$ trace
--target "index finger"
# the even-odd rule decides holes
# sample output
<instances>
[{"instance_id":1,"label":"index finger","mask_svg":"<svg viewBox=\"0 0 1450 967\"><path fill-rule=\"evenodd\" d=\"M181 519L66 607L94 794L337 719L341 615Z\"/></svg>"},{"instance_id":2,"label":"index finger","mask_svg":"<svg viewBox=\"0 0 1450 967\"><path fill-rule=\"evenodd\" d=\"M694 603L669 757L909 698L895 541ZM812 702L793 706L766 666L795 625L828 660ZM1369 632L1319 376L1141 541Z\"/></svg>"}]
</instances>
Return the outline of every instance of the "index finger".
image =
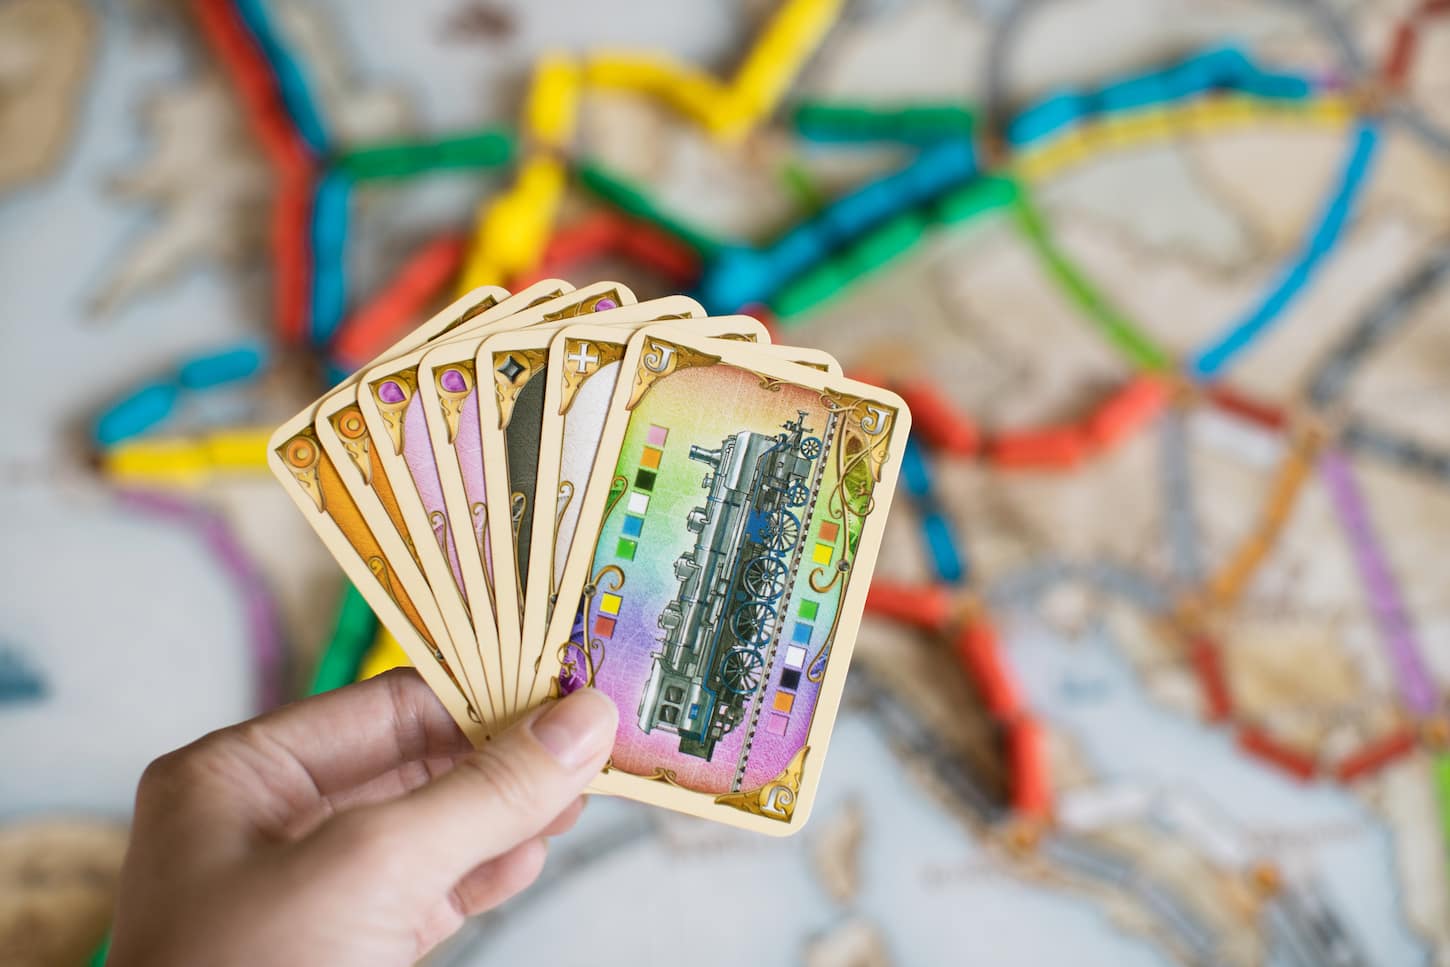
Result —
<instances>
[{"instance_id":1,"label":"index finger","mask_svg":"<svg viewBox=\"0 0 1450 967\"><path fill-rule=\"evenodd\" d=\"M320 798L346 791L413 761L464 753L473 747L450 715L413 668L402 668L326 693L298 701L208 737L213 742L236 741L263 755L261 768L278 770L270 779L284 778L288 769Z\"/></svg>"}]
</instances>

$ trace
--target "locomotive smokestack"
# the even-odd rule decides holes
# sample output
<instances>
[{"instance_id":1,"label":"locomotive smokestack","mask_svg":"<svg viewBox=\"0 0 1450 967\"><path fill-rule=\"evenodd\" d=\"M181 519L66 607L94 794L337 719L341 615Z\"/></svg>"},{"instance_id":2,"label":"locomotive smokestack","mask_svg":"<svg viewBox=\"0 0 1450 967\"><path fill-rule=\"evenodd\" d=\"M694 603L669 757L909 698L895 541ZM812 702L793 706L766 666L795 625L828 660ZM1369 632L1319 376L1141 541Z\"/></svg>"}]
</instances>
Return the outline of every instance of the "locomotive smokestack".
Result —
<instances>
[{"instance_id":1,"label":"locomotive smokestack","mask_svg":"<svg viewBox=\"0 0 1450 967\"><path fill-rule=\"evenodd\" d=\"M689 454L689 459L707 463L713 468L718 468L720 464L722 451L719 449L706 449L696 445L692 445Z\"/></svg>"}]
</instances>

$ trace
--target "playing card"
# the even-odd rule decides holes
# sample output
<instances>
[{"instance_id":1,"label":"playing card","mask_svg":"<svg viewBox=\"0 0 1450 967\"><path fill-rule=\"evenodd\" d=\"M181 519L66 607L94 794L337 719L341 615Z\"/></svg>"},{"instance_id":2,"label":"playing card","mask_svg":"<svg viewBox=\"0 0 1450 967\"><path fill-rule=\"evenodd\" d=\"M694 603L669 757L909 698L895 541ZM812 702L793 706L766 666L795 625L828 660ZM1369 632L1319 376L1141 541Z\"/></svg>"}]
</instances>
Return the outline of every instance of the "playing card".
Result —
<instances>
[{"instance_id":1,"label":"playing card","mask_svg":"<svg viewBox=\"0 0 1450 967\"><path fill-rule=\"evenodd\" d=\"M532 557L549 563L548 569L531 570L525 609L523 641L536 649L524 656L520 679L521 697L532 693L544 635L557 599L558 581L575 534L585 484L593 468L604 423L616 387L620 363L630 336L586 323L561 331L552 343L545 406L545 425L541 440L538 482L539 493L556 492L556 513L552 528L535 522ZM688 332L701 336L751 342L770 357L840 375L842 371L838 360L820 349L769 345L769 332L757 319L741 315L684 320L679 324Z\"/></svg>"},{"instance_id":2,"label":"playing card","mask_svg":"<svg viewBox=\"0 0 1450 967\"><path fill-rule=\"evenodd\" d=\"M440 489L418 488L418 496L429 521L442 519L455 539L449 565L458 565L453 580L459 584L466 600L487 600L488 609L470 609L484 673L490 684L490 695L501 705L505 686L500 654L517 654L519 628L508 611L503 622L498 621L491 576L491 561L487 556L485 500L479 451L477 392L473 359L482 331L495 332L512 327L519 313L574 291L572 284L551 278L533 284L478 317L478 325L454 339L431 342L417 363L416 392L423 414ZM493 621L494 628L478 627L484 621ZM495 644L491 653L486 645L491 641Z\"/></svg>"},{"instance_id":3,"label":"playing card","mask_svg":"<svg viewBox=\"0 0 1450 967\"><path fill-rule=\"evenodd\" d=\"M554 609L531 705L549 690L595 686L615 700L622 714L611 760L591 788L777 835L793 832L806 820L813 799L909 427L907 408L891 393L817 369L784 363L755 347L652 328L637 333L627 348L559 589L559 601L580 604Z\"/></svg>"},{"instance_id":4,"label":"playing card","mask_svg":"<svg viewBox=\"0 0 1450 967\"><path fill-rule=\"evenodd\" d=\"M468 597L462 581L459 550L445 508L439 473L418 392L418 366L432 345L419 347L363 371L352 399L326 400L318 413L319 436L325 448L346 447L350 454L364 454L372 471L354 481L364 492L357 497L363 513L375 515L393 505L388 518L402 525L400 533L431 590L474 695L492 722L502 716L503 684L494 658L499 652L492 603L486 595L475 600ZM465 341L506 326L518 313L572 288L559 280L545 280L490 307L450 333L448 342Z\"/></svg>"},{"instance_id":5,"label":"playing card","mask_svg":"<svg viewBox=\"0 0 1450 967\"><path fill-rule=\"evenodd\" d=\"M544 385L548 360L548 347L557 331L578 322L576 318L564 318L493 336L480 343L475 362L481 372L486 367L493 372L494 393L479 396L479 424L484 478L489 493L509 495L507 501L495 501L487 507L491 559L508 572L501 580L502 587L514 589L514 613L521 629L535 509L539 439L542 426ZM627 332L663 320L705 315L700 304L684 296L672 296L594 313L590 318ZM514 710L532 682L532 658L539 645L521 636L519 648L505 658L505 666L514 684L509 707ZM521 664L527 655L529 659L527 682Z\"/></svg>"},{"instance_id":6,"label":"playing card","mask_svg":"<svg viewBox=\"0 0 1450 967\"><path fill-rule=\"evenodd\" d=\"M565 558L574 536L585 485L596 458L599 440L619 374L621 360L635 327L598 325L593 321L561 329L550 342L535 492L555 495L552 518L535 519L528 558L537 566L530 568L524 602L523 639L536 650L525 657L520 676L521 699L532 690L538 649L552 613ZM761 322L748 316L693 318L684 324L689 332L712 338L736 338L762 345L769 343L769 332Z\"/></svg>"},{"instance_id":7,"label":"playing card","mask_svg":"<svg viewBox=\"0 0 1450 967\"><path fill-rule=\"evenodd\" d=\"M280 427L269 442L268 460L273 473L356 586L470 739L477 743L487 737L482 716L457 671L443 651L443 624L428 587L412 575L412 562L406 552L385 548L379 538L398 538L390 520L376 529L363 517L332 460L322 448L313 425L317 402ZM486 287L471 291L418 328L378 358L398 355L450 332L481 311L508 296L506 289ZM356 377L343 385L355 385Z\"/></svg>"},{"instance_id":8,"label":"playing card","mask_svg":"<svg viewBox=\"0 0 1450 967\"><path fill-rule=\"evenodd\" d=\"M494 604L498 591L486 540L487 502L477 428L477 398L474 357L479 340L493 332L555 322L578 313L633 303L633 293L617 283L600 283L578 291L555 279L534 285L477 319L477 325L459 337L365 374L359 400L365 422L376 427L392 444L381 452L384 471L407 496L402 499L410 528L423 529L414 540L429 547L419 555L431 569L429 580L444 587L438 594L460 603L454 615L463 614L480 625L474 633L491 696L504 691L499 655L518 656L517 608L502 608L502 621ZM476 600L488 603L489 628L482 627L483 609L467 610L467 603ZM391 422L399 426L398 440L392 440ZM546 297L559 288L568 290L552 299ZM499 701L500 716L507 703Z\"/></svg>"}]
</instances>

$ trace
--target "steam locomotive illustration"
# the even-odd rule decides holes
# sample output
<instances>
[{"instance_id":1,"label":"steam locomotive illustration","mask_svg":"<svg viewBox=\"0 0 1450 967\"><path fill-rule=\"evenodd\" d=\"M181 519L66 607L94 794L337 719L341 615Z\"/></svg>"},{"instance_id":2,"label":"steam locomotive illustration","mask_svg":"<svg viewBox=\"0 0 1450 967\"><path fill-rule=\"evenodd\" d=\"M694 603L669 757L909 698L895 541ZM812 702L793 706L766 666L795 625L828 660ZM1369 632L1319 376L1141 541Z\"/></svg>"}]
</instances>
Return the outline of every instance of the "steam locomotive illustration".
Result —
<instances>
[{"instance_id":1,"label":"steam locomotive illustration","mask_svg":"<svg viewBox=\"0 0 1450 967\"><path fill-rule=\"evenodd\" d=\"M663 608L657 623L664 633L638 706L639 726L647 733L657 728L680 735L680 752L709 760L718 741L740 724L767 670L765 650L775 635L781 602L791 584L803 535L802 513L810 498L813 466L822 453L822 441L805 425L806 413L802 410L775 435L742 430L724 439L718 450L691 446L689 457L710 467L701 484L707 492L705 504L688 512L685 525L696 537L694 547L677 559L673 568L679 583L678 595Z\"/></svg>"}]
</instances>

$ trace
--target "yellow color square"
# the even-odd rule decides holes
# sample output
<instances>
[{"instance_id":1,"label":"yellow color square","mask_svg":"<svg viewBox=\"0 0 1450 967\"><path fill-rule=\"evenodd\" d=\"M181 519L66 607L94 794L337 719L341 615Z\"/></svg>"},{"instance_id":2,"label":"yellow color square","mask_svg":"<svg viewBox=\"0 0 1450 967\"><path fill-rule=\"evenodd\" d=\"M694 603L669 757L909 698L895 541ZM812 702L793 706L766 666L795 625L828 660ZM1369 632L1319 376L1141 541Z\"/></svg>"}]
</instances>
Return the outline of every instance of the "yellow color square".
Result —
<instances>
[{"instance_id":1,"label":"yellow color square","mask_svg":"<svg viewBox=\"0 0 1450 967\"><path fill-rule=\"evenodd\" d=\"M813 563L822 565L829 564L833 555L833 548L831 544L823 543L817 543L814 548L812 554L812 559Z\"/></svg>"},{"instance_id":2,"label":"yellow color square","mask_svg":"<svg viewBox=\"0 0 1450 967\"><path fill-rule=\"evenodd\" d=\"M617 617L619 610L621 603L621 596L611 593L606 593L602 595L600 605L600 613Z\"/></svg>"}]
</instances>

